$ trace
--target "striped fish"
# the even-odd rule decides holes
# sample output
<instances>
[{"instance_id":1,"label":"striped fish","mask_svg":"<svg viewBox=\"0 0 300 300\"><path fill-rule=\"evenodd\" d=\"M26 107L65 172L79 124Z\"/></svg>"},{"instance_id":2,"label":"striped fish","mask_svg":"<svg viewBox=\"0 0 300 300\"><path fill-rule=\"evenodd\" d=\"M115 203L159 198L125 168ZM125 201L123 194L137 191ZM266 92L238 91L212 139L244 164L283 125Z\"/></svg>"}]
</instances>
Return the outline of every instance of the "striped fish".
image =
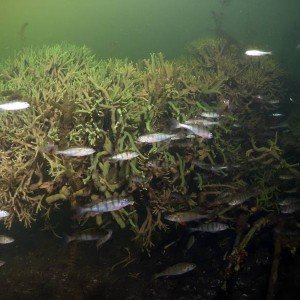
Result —
<instances>
[{"instance_id":1,"label":"striped fish","mask_svg":"<svg viewBox=\"0 0 300 300\"><path fill-rule=\"evenodd\" d=\"M196 212L190 211L186 211L182 212L178 212L168 215L165 216L165 219L170 221L175 222L181 223L193 221L198 220L205 218L207 218L207 215L202 215Z\"/></svg>"},{"instance_id":2,"label":"striped fish","mask_svg":"<svg viewBox=\"0 0 300 300\"><path fill-rule=\"evenodd\" d=\"M100 202L94 205L85 207L78 207L77 210L77 214L80 215L87 213L99 214L100 213L113 211L118 210L129 205L133 205L134 203L133 201L128 199L129 198L117 198L115 199L111 199L103 201Z\"/></svg>"},{"instance_id":3,"label":"striped fish","mask_svg":"<svg viewBox=\"0 0 300 300\"><path fill-rule=\"evenodd\" d=\"M96 230L92 228L93 229L88 229L77 232L70 236L68 234L65 238L65 240L67 244L73 241L77 241L79 242L86 241L90 241L97 240L101 238L101 234Z\"/></svg>"},{"instance_id":4,"label":"striped fish","mask_svg":"<svg viewBox=\"0 0 300 300\"><path fill-rule=\"evenodd\" d=\"M171 140L173 138L177 138L178 136L177 134L173 134L159 133L153 133L151 134L143 135L137 138L136 141L140 143L153 143L165 141Z\"/></svg>"},{"instance_id":5,"label":"striped fish","mask_svg":"<svg viewBox=\"0 0 300 300\"><path fill-rule=\"evenodd\" d=\"M14 239L10 237L4 235L0 235L0 244L6 244L14 242Z\"/></svg>"},{"instance_id":6,"label":"striped fish","mask_svg":"<svg viewBox=\"0 0 300 300\"><path fill-rule=\"evenodd\" d=\"M179 128L183 128L188 130L194 133L194 134L203 138L210 139L213 137L212 133L208 131L205 127L197 125L191 125L183 123L179 123L177 120L173 119L174 120L171 120L172 125L171 123L172 128L176 129Z\"/></svg>"},{"instance_id":7,"label":"striped fish","mask_svg":"<svg viewBox=\"0 0 300 300\"><path fill-rule=\"evenodd\" d=\"M139 156L139 153L137 152L133 152L127 151L129 152L124 152L114 155L109 158L109 160L115 162L119 161L123 161L130 160Z\"/></svg>"},{"instance_id":8,"label":"striped fish","mask_svg":"<svg viewBox=\"0 0 300 300\"><path fill-rule=\"evenodd\" d=\"M213 233L229 229L229 227L227 224L216 222L210 222L212 223L203 224L199 226L194 228L191 228L187 231L192 232L200 231L203 232L209 232Z\"/></svg>"}]
</instances>

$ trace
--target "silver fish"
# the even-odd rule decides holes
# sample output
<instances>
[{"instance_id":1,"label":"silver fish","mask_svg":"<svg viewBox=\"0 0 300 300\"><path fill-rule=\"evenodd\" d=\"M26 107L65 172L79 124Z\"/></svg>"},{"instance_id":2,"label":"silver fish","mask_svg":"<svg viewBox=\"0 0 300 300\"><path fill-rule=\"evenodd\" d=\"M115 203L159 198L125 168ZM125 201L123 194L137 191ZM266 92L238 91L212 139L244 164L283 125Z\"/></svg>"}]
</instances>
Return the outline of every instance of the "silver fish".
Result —
<instances>
[{"instance_id":1,"label":"silver fish","mask_svg":"<svg viewBox=\"0 0 300 300\"><path fill-rule=\"evenodd\" d=\"M218 118L221 116L217 113L213 112L203 112L202 111L201 116L207 118L211 118L216 119L214 118Z\"/></svg>"},{"instance_id":2,"label":"silver fish","mask_svg":"<svg viewBox=\"0 0 300 300\"><path fill-rule=\"evenodd\" d=\"M121 161L130 160L139 156L139 153L137 152L132 152L128 151L130 152L124 152L114 155L108 159L111 161L116 161L114 162Z\"/></svg>"},{"instance_id":3,"label":"silver fish","mask_svg":"<svg viewBox=\"0 0 300 300\"><path fill-rule=\"evenodd\" d=\"M68 234L65 238L65 240L67 244L73 241L80 241L78 242L86 241L90 241L97 240L102 237L101 236L99 232L100 231L98 231L94 229L87 229L79 232L77 232L70 236Z\"/></svg>"},{"instance_id":4,"label":"silver fish","mask_svg":"<svg viewBox=\"0 0 300 300\"><path fill-rule=\"evenodd\" d=\"M156 133L151 134L143 135L137 138L136 141L140 143L153 143L165 141L170 140L170 139L178 137L178 135L176 134L157 133Z\"/></svg>"},{"instance_id":5,"label":"silver fish","mask_svg":"<svg viewBox=\"0 0 300 300\"><path fill-rule=\"evenodd\" d=\"M191 228L187 231L192 232L200 231L205 232L209 232L213 233L229 229L229 227L227 224L216 222L210 222L212 223L203 224L197 227Z\"/></svg>"},{"instance_id":6,"label":"silver fish","mask_svg":"<svg viewBox=\"0 0 300 300\"><path fill-rule=\"evenodd\" d=\"M64 150L59 150L55 152L56 154L71 157L81 157L91 155L96 152L95 151L95 150L91 148L85 147L73 147L75 148L71 148Z\"/></svg>"},{"instance_id":7,"label":"silver fish","mask_svg":"<svg viewBox=\"0 0 300 300\"><path fill-rule=\"evenodd\" d=\"M0 210L0 219L3 218L8 217L10 215L7 211L3 210Z\"/></svg>"},{"instance_id":8,"label":"silver fish","mask_svg":"<svg viewBox=\"0 0 300 300\"><path fill-rule=\"evenodd\" d=\"M240 193L233 195L228 203L231 206L233 206L241 204L245 202L256 195L254 192L242 192L244 193Z\"/></svg>"},{"instance_id":9,"label":"silver fish","mask_svg":"<svg viewBox=\"0 0 300 300\"><path fill-rule=\"evenodd\" d=\"M119 210L129 205L133 205L135 203L127 198L118 198L116 199L111 199L103 201L100 202L92 206L82 207L78 207L77 210L78 215L81 215L87 213L97 213L95 214L112 211Z\"/></svg>"},{"instance_id":10,"label":"silver fish","mask_svg":"<svg viewBox=\"0 0 300 300\"><path fill-rule=\"evenodd\" d=\"M211 133L205 129L206 128L198 125L189 125L184 123L180 123L176 120L172 120L172 127L175 128L183 128L188 130L194 133L194 134L203 138L205 138L209 139L213 137L212 133Z\"/></svg>"},{"instance_id":11,"label":"silver fish","mask_svg":"<svg viewBox=\"0 0 300 300\"><path fill-rule=\"evenodd\" d=\"M10 237L4 235L0 235L0 244L6 244L14 242L14 239Z\"/></svg>"},{"instance_id":12,"label":"silver fish","mask_svg":"<svg viewBox=\"0 0 300 300\"><path fill-rule=\"evenodd\" d=\"M100 237L98 240L96 245L97 249L98 249L111 238L112 234L112 230L110 229L108 230L106 230L106 234L105 234L101 236Z\"/></svg>"},{"instance_id":13,"label":"silver fish","mask_svg":"<svg viewBox=\"0 0 300 300\"><path fill-rule=\"evenodd\" d=\"M203 119L190 119L185 122L185 124L192 125L201 125L205 127L209 127L214 125L218 125L220 124L219 121L211 121Z\"/></svg>"},{"instance_id":14,"label":"silver fish","mask_svg":"<svg viewBox=\"0 0 300 300\"><path fill-rule=\"evenodd\" d=\"M286 206L291 205L296 203L300 204L300 199L291 197L288 197L278 203L281 206Z\"/></svg>"},{"instance_id":15,"label":"silver fish","mask_svg":"<svg viewBox=\"0 0 300 300\"><path fill-rule=\"evenodd\" d=\"M281 113L273 113L269 116L276 117L280 117L285 116Z\"/></svg>"},{"instance_id":16,"label":"silver fish","mask_svg":"<svg viewBox=\"0 0 300 300\"><path fill-rule=\"evenodd\" d=\"M195 242L195 236L193 235L191 235L188 240L185 248L184 253L188 253L186 252L189 251L193 246Z\"/></svg>"},{"instance_id":17,"label":"silver fish","mask_svg":"<svg viewBox=\"0 0 300 300\"><path fill-rule=\"evenodd\" d=\"M175 276L184 274L193 270L196 268L196 265L192 263L182 262L184 263L179 263L167 268L163 271L154 275L154 279L165 276Z\"/></svg>"},{"instance_id":18,"label":"silver fish","mask_svg":"<svg viewBox=\"0 0 300 300\"><path fill-rule=\"evenodd\" d=\"M300 210L300 203L291 203L293 204L283 206L282 210L281 208L281 213L286 214L291 214L295 212Z\"/></svg>"},{"instance_id":19,"label":"silver fish","mask_svg":"<svg viewBox=\"0 0 300 300\"><path fill-rule=\"evenodd\" d=\"M0 267L4 265L5 263L5 262L0 260Z\"/></svg>"},{"instance_id":20,"label":"silver fish","mask_svg":"<svg viewBox=\"0 0 300 300\"><path fill-rule=\"evenodd\" d=\"M29 103L21 101L13 101L15 102L11 102L0 104L0 111L9 111L22 110L30 107Z\"/></svg>"},{"instance_id":21,"label":"silver fish","mask_svg":"<svg viewBox=\"0 0 300 300\"><path fill-rule=\"evenodd\" d=\"M271 55L272 53L271 51L267 52L258 50L248 50L244 53L249 56L258 56Z\"/></svg>"},{"instance_id":22,"label":"silver fish","mask_svg":"<svg viewBox=\"0 0 300 300\"><path fill-rule=\"evenodd\" d=\"M182 212L178 212L168 215L165 216L165 219L170 221L175 222L181 223L193 221L198 220L205 218L207 218L207 215L202 215L198 213L191 211L186 211Z\"/></svg>"}]
</instances>

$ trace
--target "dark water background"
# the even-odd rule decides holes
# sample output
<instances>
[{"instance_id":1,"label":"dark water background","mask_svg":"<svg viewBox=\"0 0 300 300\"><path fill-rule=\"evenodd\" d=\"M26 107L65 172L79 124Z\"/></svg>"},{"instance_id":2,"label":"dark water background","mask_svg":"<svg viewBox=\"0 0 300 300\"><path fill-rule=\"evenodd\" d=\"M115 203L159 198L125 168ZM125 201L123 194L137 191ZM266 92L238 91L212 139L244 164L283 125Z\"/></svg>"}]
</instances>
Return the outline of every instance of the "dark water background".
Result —
<instances>
[{"instance_id":1,"label":"dark water background","mask_svg":"<svg viewBox=\"0 0 300 300\"><path fill-rule=\"evenodd\" d=\"M300 41L300 0L122 0L0 0L0 62L27 46L51 45L66 41L78 45L85 45L92 48L97 57L102 58L114 57L136 59L147 57L154 52L163 52L167 58L175 58L184 54L186 46L193 40L222 34L243 44L247 47L272 50L284 70L289 72L295 88L300 79L300 49L296 48ZM0 246L0 258L8 264L0 270L0 299L192 299L198 295L202 299L264 299L272 256L271 231L267 229L255 243L251 259L232 285L226 297L218 288L222 279L220 275L225 263L220 259L231 247L234 240L234 235L221 233L218 237L207 234L199 235L193 251L187 257L202 267L195 277L191 274L171 281L165 286L165 282L154 284L151 279L152 273L183 258L185 238L169 252L167 257L163 245L158 245L151 258L145 253L138 256L128 254L126 247L133 247L130 233L121 231L97 253L94 243L65 246L62 239L56 238L51 231L45 229L44 224L37 222L31 230L25 230L21 224L15 224L10 232L1 226L1 233L15 236L16 243ZM299 259L286 254L278 288L278 299L294 299L300 292L294 289L298 282L296 270L300 265ZM60 235L73 231L76 225L71 219L66 208L67 213L58 215L50 221L56 233ZM126 263L113 267L127 257L135 261L126 268L122 268ZM166 239L173 242L178 233L169 235Z\"/></svg>"}]
</instances>

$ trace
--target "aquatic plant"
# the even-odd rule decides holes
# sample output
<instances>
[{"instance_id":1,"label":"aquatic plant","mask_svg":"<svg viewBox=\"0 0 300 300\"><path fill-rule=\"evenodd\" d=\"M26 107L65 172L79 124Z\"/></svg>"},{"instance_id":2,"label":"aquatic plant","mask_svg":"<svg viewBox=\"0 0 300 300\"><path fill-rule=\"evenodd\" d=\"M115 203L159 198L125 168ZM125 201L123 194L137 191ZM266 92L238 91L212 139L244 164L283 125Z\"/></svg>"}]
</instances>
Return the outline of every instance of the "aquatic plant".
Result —
<instances>
[{"instance_id":1,"label":"aquatic plant","mask_svg":"<svg viewBox=\"0 0 300 300\"><path fill-rule=\"evenodd\" d=\"M155 54L137 63L121 59L96 60L88 48L65 45L25 50L0 68L0 92L2 100L11 100L19 97L31 103L31 109L25 111L1 113L0 118L1 157L0 174L0 204L12 214L5 220L8 227L16 217L28 227L41 210L49 218L51 210L59 208L59 201L69 201L73 207L106 198L133 195L136 206L97 216L94 222L102 226L110 218L122 228L129 227L144 247L152 246L160 231L169 228L164 214L201 208L209 213L211 207L217 206L217 210L211 217L227 218L240 208L212 201L215 196L226 192L232 195L243 192L255 186L260 188L256 198L258 207L276 209L273 199L280 188L277 176L278 170L289 169L289 165L284 160L274 132L267 142L263 134L268 131L268 121L265 116L274 109L274 105L268 104L269 97L281 97L280 80L282 73L272 59L252 61L245 57L239 47L221 39L209 39L192 43L186 58L174 62L166 61L162 54ZM222 115L221 124L213 129L213 139L205 141L198 138L173 141L167 143L142 146L135 142L138 136L152 132L171 132L169 121L172 117L183 122L191 118L196 118L206 111L217 111ZM59 149L77 146L93 147L97 153L87 158L64 158L44 150L48 142L54 142ZM111 154L132 150L141 154L137 159L123 162L111 162L107 159ZM229 166L225 171L215 173L201 170L201 164ZM242 128L233 127L237 122Z\"/></svg>"}]
</instances>

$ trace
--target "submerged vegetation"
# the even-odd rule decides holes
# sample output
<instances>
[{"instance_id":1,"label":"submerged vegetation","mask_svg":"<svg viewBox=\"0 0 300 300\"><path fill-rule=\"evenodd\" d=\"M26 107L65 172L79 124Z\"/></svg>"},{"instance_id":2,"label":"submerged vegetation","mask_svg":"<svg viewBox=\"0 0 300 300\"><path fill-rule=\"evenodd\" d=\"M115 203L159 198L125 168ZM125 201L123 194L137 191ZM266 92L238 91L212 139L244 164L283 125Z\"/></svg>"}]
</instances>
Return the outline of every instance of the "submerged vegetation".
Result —
<instances>
[{"instance_id":1,"label":"submerged vegetation","mask_svg":"<svg viewBox=\"0 0 300 300\"><path fill-rule=\"evenodd\" d=\"M23 99L31 103L31 109L16 113L3 112L0 116L0 205L11 214L5 221L8 228L16 218L28 227L41 211L49 219L53 210L59 209L60 201L68 201L73 208L108 198L131 195L135 202L133 206L92 217L97 225L105 225L111 218L122 228L129 227L144 247L148 248L152 246L161 230L167 230L170 224L164 216L180 211L196 211L207 215L211 221L227 220L234 229L237 216L242 213L248 216L268 211L249 233L231 255L232 261L240 261L237 255L242 252L256 230L272 221L271 216L278 211L277 198L288 186L280 179L279 174L299 176L297 169L285 161L280 144L280 133L269 129L275 119L270 115L278 108L269 100L284 99L280 82L283 75L273 58L251 58L244 56L240 48L220 38L194 42L189 48L189 55L177 61L167 61L162 54L152 54L148 59L135 63L127 60L113 59L97 61L88 48L65 45L44 48L37 50L27 48L0 68L0 87L1 101ZM158 132L172 132L169 121L173 118L182 122L199 117L201 113L215 111L221 113L220 125L212 128L213 138L209 140L197 138L187 138L144 146L135 142L138 137L143 134ZM48 143L54 143L60 149L83 146L95 148L96 153L90 157L74 158L60 157L46 150ZM140 156L129 161L113 162L108 159L112 154L135 150ZM237 204L228 204L234 197L238 197Z\"/></svg>"}]
</instances>

